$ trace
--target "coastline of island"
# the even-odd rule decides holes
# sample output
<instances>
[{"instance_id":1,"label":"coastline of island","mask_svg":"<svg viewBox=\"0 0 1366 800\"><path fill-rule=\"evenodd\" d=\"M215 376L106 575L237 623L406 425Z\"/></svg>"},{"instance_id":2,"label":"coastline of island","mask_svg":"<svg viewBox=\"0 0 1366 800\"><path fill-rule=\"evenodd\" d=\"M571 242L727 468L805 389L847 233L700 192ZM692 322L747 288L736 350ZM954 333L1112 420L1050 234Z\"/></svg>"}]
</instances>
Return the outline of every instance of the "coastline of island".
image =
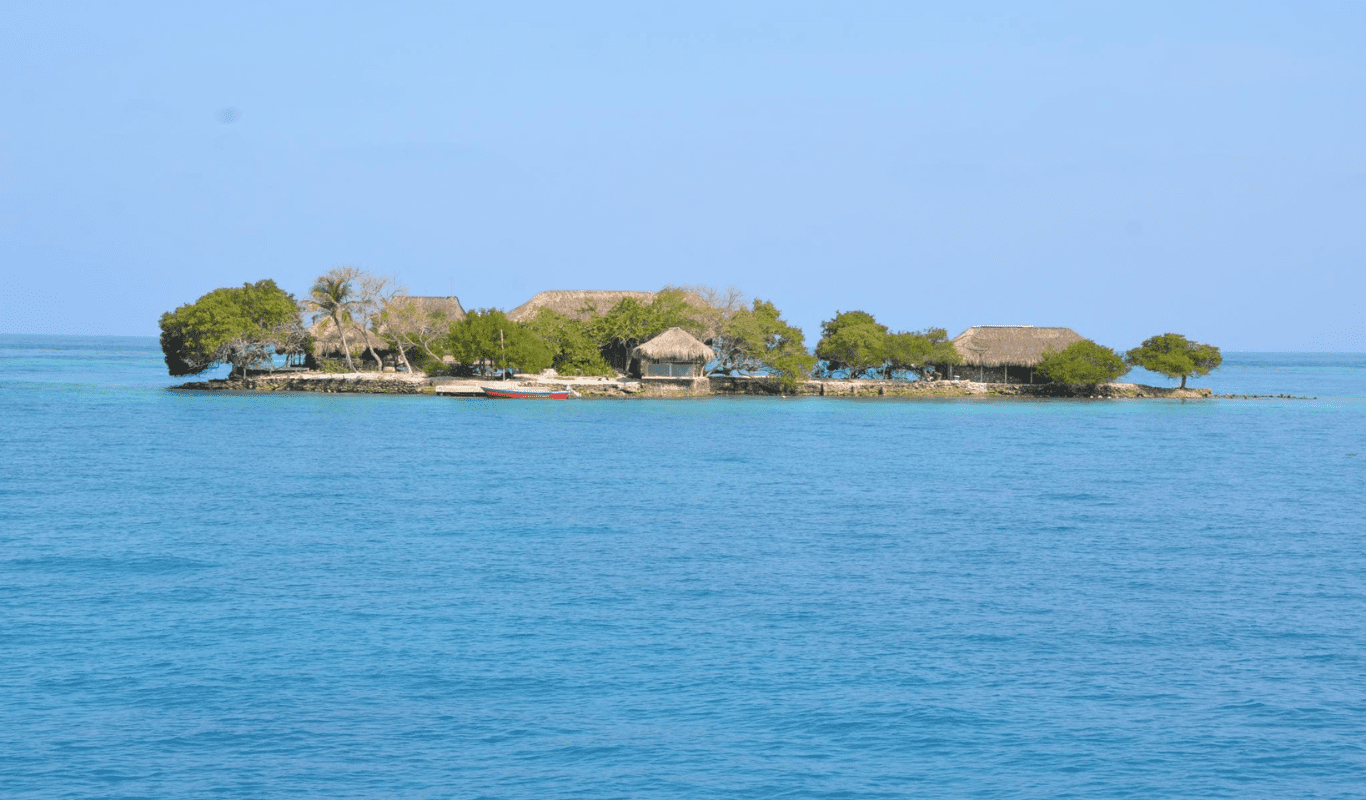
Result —
<instances>
[{"instance_id":1,"label":"coastline of island","mask_svg":"<svg viewBox=\"0 0 1366 800\"><path fill-rule=\"evenodd\" d=\"M909 381L869 379L807 379L790 385L766 376L719 376L673 380L545 375L521 376L508 380L428 377L420 373L382 372L331 373L311 371L251 374L247 376L187 383L169 388L184 391L282 392L423 395L457 398L484 398L483 386L496 384L518 389L570 391L571 396L588 399L733 397L740 396L923 399L932 400L970 398L1057 399L1311 399L1286 395L1218 394L1207 388L1156 387L1142 384L1113 382L1089 385L1049 383L1045 384L997 383L963 380Z\"/></svg>"}]
</instances>

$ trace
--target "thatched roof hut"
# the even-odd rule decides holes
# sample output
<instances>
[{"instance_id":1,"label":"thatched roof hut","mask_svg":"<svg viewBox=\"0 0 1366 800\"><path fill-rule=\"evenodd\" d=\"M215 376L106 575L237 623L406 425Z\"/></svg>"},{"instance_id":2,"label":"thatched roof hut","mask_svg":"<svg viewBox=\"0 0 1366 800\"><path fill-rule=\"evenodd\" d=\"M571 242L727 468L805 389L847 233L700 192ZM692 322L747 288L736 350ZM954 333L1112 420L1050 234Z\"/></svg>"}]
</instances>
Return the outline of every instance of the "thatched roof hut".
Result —
<instances>
[{"instance_id":1,"label":"thatched roof hut","mask_svg":"<svg viewBox=\"0 0 1366 800\"><path fill-rule=\"evenodd\" d=\"M636 347L632 352L632 358L657 362L680 362L705 363L714 357L713 349L680 327L672 327L656 337Z\"/></svg>"},{"instance_id":2,"label":"thatched roof hut","mask_svg":"<svg viewBox=\"0 0 1366 800\"><path fill-rule=\"evenodd\" d=\"M507 314L509 319L515 322L526 322L536 315L542 308L548 308L573 319L581 321L591 318L594 314L585 310L590 307L596 309L596 314L604 314L621 300L628 297L636 299L644 303L652 302L657 293L645 291L543 291Z\"/></svg>"},{"instance_id":3,"label":"thatched roof hut","mask_svg":"<svg viewBox=\"0 0 1366 800\"><path fill-rule=\"evenodd\" d=\"M1059 351L1084 338L1068 327L998 326L973 326L951 340L955 348L962 357L964 365L990 367L1035 367L1048 349Z\"/></svg>"},{"instance_id":4,"label":"thatched roof hut","mask_svg":"<svg viewBox=\"0 0 1366 800\"><path fill-rule=\"evenodd\" d=\"M654 338L634 348L631 352L632 370L637 376L647 378L694 378L700 376L706 363L714 357L713 349L680 327L672 327Z\"/></svg>"}]
</instances>

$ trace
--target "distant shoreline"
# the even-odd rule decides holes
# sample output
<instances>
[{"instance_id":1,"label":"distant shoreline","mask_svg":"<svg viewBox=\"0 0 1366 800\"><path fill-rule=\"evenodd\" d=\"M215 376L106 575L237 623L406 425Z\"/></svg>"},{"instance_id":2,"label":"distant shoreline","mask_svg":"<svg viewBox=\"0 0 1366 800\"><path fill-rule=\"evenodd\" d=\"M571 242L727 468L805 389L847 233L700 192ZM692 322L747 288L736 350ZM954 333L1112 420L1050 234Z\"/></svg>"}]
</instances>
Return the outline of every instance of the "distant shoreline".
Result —
<instances>
[{"instance_id":1,"label":"distant shoreline","mask_svg":"<svg viewBox=\"0 0 1366 800\"><path fill-rule=\"evenodd\" d=\"M751 396L936 399L971 398L1136 399L1161 398L1188 399L1217 399L1292 398L1288 395L1216 394L1208 388L1157 387L1130 383L1112 383L1095 385L988 383L963 380L923 381L807 379L792 388L766 377L726 376L678 380L549 376L522 376L512 380L432 378L420 374L364 372L352 373L297 373L254 374L245 378L213 379L170 387L175 390L202 391L293 392L425 395L472 398L484 396L479 386L501 383L509 388L570 390L580 398L665 398Z\"/></svg>"}]
</instances>

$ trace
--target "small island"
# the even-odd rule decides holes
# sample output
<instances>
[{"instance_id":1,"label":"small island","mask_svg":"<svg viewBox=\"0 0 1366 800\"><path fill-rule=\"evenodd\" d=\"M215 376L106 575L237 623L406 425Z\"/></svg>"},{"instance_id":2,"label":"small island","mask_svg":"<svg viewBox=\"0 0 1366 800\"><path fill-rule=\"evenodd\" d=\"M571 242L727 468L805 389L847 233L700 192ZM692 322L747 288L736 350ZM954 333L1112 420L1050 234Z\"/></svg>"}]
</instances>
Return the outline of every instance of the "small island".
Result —
<instances>
[{"instance_id":1,"label":"small island","mask_svg":"<svg viewBox=\"0 0 1366 800\"><path fill-rule=\"evenodd\" d=\"M666 287L658 291L543 291L509 312L493 309L465 310L458 297L410 296L396 281L344 266L318 277L302 302L269 280L216 290L161 317L161 346L171 376L190 376L228 365L229 378L187 383L175 389L196 390L350 392L479 397L490 382L528 392L557 391L580 397L689 397L719 395L940 398L969 397L1108 398L1213 397L1211 390L1186 387L1187 377L1207 375L1223 361L1218 348L1172 333L1158 335L1121 354L1066 327L974 325L951 339L943 327L894 332L864 311L837 312L822 324L821 340L809 351L801 330L787 323L772 302L705 286ZM1180 380L1180 387L1158 387L1116 382L1136 366Z\"/></svg>"}]
</instances>

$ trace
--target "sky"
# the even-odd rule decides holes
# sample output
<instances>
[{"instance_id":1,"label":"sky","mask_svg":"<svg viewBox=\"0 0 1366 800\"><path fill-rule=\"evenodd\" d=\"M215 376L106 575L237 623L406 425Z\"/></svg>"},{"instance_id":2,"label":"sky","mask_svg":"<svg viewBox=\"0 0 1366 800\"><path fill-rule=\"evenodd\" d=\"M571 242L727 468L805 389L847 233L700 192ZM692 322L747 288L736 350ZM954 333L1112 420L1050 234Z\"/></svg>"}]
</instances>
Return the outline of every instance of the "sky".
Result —
<instances>
[{"instance_id":1,"label":"sky","mask_svg":"<svg viewBox=\"0 0 1366 800\"><path fill-rule=\"evenodd\" d=\"M822 322L840 311L865 310L894 330L997 324L1062 325L1119 350L1169 330L1234 351L1366 351L1366 4L1354 2L869 2L375 3L331 2L67 3L6 3L0 26L0 333L156 335L159 316L216 288L269 278L301 297L317 275L343 264L394 277L414 295L458 295L466 308L512 308L543 289L655 289L672 284L731 285L776 304L814 346Z\"/></svg>"}]
</instances>

